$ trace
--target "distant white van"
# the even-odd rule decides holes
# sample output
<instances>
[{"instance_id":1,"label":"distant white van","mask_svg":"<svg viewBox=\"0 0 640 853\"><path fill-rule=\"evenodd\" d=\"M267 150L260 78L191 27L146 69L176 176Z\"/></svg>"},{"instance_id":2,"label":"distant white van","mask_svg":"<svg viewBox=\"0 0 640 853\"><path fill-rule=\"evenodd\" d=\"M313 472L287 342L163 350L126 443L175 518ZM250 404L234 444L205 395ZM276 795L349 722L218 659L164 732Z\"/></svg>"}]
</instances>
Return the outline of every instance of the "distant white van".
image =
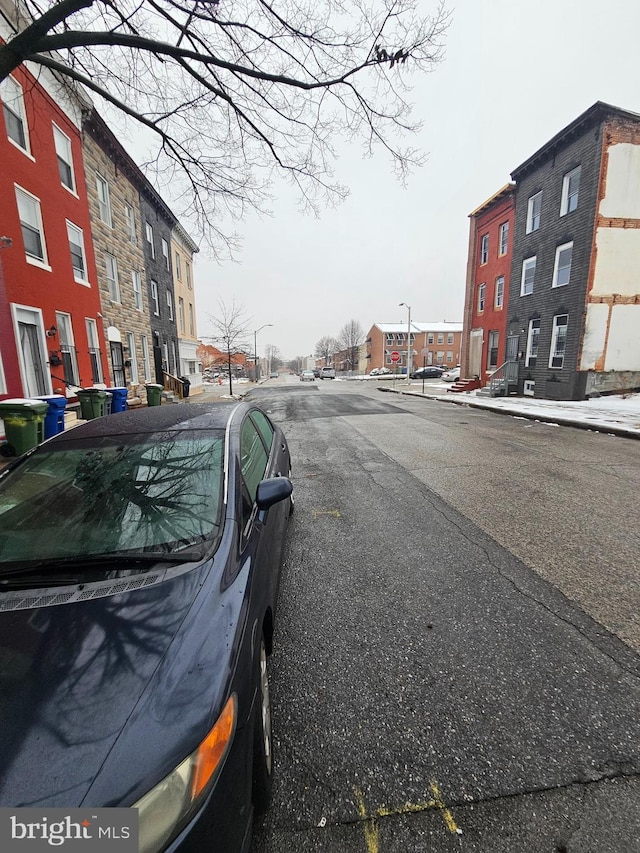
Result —
<instances>
[{"instance_id":1,"label":"distant white van","mask_svg":"<svg viewBox=\"0 0 640 853\"><path fill-rule=\"evenodd\" d=\"M325 366L320 369L320 379L335 379L336 375L335 369L333 367L329 367Z\"/></svg>"}]
</instances>

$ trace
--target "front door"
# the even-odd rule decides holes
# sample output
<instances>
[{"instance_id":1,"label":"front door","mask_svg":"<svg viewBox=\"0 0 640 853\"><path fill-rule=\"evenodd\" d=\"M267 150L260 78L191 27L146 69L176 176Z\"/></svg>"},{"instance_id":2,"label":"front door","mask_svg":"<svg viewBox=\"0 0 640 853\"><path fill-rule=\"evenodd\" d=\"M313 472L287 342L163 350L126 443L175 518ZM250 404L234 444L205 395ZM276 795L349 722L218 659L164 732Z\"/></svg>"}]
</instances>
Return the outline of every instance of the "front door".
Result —
<instances>
[{"instance_id":1,"label":"front door","mask_svg":"<svg viewBox=\"0 0 640 853\"><path fill-rule=\"evenodd\" d=\"M51 387L47 371L47 362L42 342L44 338L42 322L42 318L39 312L18 308L16 313L19 353L22 376L23 392L26 397L34 397L51 393Z\"/></svg>"},{"instance_id":2,"label":"front door","mask_svg":"<svg viewBox=\"0 0 640 853\"><path fill-rule=\"evenodd\" d=\"M114 383L114 387L124 387L126 384L124 369L123 349L121 342L110 341L110 346L112 367Z\"/></svg>"}]
</instances>

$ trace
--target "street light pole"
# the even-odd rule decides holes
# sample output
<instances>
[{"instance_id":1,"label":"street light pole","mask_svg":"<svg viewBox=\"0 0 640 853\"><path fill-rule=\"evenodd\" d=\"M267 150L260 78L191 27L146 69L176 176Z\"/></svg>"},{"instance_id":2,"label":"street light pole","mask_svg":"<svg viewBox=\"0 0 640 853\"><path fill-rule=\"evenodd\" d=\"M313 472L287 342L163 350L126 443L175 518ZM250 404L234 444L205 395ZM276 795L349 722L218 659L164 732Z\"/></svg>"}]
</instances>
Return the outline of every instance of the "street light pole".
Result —
<instances>
[{"instance_id":1,"label":"street light pole","mask_svg":"<svg viewBox=\"0 0 640 853\"><path fill-rule=\"evenodd\" d=\"M263 329L267 327L273 326L273 324L265 324L254 331L254 381L257 383L259 379L259 362L257 352L257 333Z\"/></svg>"},{"instance_id":2,"label":"street light pole","mask_svg":"<svg viewBox=\"0 0 640 853\"><path fill-rule=\"evenodd\" d=\"M407 343L407 382L410 382L411 365L412 357L412 352L410 339L411 331L411 307L406 303L402 302L398 305L407 307L408 311Z\"/></svg>"}]
</instances>

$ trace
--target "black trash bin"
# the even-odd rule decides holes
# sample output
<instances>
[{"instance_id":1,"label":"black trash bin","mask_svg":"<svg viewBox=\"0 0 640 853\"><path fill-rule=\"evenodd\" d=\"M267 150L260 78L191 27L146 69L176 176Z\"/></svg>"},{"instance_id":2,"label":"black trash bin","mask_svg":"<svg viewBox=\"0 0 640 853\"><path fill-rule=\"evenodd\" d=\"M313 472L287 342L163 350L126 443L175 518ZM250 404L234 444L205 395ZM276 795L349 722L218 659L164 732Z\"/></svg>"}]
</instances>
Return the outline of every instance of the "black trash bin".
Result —
<instances>
[{"instance_id":1,"label":"black trash bin","mask_svg":"<svg viewBox=\"0 0 640 853\"><path fill-rule=\"evenodd\" d=\"M183 398L189 398L190 381L187 377L183 376L179 378L182 383L183 387L183 395L182 393Z\"/></svg>"}]
</instances>

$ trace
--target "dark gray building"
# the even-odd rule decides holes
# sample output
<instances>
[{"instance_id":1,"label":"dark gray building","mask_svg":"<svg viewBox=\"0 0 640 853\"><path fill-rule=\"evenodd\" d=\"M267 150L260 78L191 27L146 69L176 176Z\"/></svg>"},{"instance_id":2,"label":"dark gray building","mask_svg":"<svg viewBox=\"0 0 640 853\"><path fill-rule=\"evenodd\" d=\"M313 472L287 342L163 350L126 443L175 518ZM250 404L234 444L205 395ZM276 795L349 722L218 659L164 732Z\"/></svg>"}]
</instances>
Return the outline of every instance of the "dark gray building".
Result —
<instances>
[{"instance_id":1,"label":"dark gray building","mask_svg":"<svg viewBox=\"0 0 640 853\"><path fill-rule=\"evenodd\" d=\"M179 223L168 207L149 185L140 190L141 236L145 262L145 277L147 286L152 336L153 363L156 383L166 386L163 375L165 371L173 376L177 376L179 372L179 360L178 333L176 315L177 310L172 273L171 242L172 229Z\"/></svg>"},{"instance_id":2,"label":"dark gray building","mask_svg":"<svg viewBox=\"0 0 640 853\"><path fill-rule=\"evenodd\" d=\"M640 116L598 101L512 172L516 185L515 228L508 305L506 360L518 362L517 387L497 389L549 399L577 400L597 391L611 391L640 386L640 277L637 272L640 267Z\"/></svg>"}]
</instances>

